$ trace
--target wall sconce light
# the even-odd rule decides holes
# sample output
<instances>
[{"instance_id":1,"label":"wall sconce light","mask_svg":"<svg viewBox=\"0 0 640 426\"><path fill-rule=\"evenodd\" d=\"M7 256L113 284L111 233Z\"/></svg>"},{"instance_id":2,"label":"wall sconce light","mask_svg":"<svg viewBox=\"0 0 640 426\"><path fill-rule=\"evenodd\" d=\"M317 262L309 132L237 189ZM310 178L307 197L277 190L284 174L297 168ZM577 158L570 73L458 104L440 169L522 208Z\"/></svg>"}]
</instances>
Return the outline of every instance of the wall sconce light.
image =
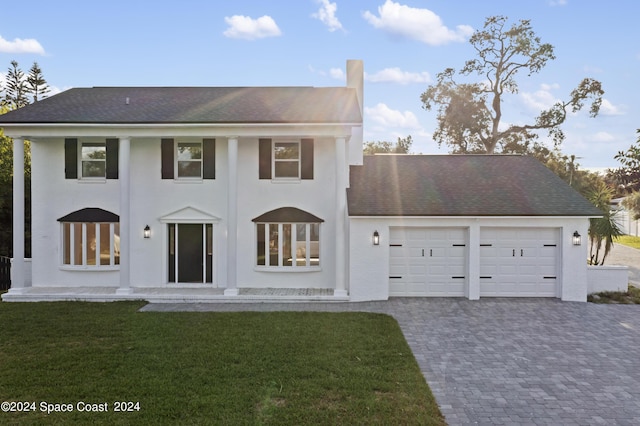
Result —
<instances>
[{"instance_id":1,"label":"wall sconce light","mask_svg":"<svg viewBox=\"0 0 640 426\"><path fill-rule=\"evenodd\" d=\"M373 234L373 245L378 246L380 242L380 237L378 232L376 229Z\"/></svg>"},{"instance_id":2,"label":"wall sconce light","mask_svg":"<svg viewBox=\"0 0 640 426\"><path fill-rule=\"evenodd\" d=\"M579 231L574 231L572 239L573 245L578 246L582 245L581 244L581 235L577 232Z\"/></svg>"},{"instance_id":3,"label":"wall sconce light","mask_svg":"<svg viewBox=\"0 0 640 426\"><path fill-rule=\"evenodd\" d=\"M146 225L144 229L144 238L146 239L150 238L151 230L149 226L150 225Z\"/></svg>"}]
</instances>

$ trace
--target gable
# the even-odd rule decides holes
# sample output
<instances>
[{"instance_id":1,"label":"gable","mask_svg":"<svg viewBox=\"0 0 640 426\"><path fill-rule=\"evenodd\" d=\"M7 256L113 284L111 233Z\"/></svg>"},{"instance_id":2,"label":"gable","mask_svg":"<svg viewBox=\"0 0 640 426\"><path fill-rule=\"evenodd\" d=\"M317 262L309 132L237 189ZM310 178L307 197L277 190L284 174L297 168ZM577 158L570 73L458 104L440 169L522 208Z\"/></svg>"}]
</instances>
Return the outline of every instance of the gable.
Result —
<instances>
[{"instance_id":1,"label":"gable","mask_svg":"<svg viewBox=\"0 0 640 426\"><path fill-rule=\"evenodd\" d=\"M167 214L159 218L160 222L165 223L216 223L220 221L220 218L193 207L189 206Z\"/></svg>"},{"instance_id":2,"label":"gable","mask_svg":"<svg viewBox=\"0 0 640 426\"><path fill-rule=\"evenodd\" d=\"M383 155L379 156L365 156L363 166L351 167L351 187L347 190L349 216L591 216L601 216L601 212L535 158L524 156L496 155L434 155L430 156L408 155Z\"/></svg>"}]
</instances>

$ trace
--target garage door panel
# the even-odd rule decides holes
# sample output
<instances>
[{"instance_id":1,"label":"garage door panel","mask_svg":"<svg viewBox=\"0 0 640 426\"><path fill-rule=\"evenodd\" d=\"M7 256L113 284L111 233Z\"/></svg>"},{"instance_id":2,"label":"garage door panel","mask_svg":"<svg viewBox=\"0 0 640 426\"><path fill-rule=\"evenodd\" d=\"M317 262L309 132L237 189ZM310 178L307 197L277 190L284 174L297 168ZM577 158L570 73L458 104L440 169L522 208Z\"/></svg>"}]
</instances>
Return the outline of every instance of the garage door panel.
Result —
<instances>
[{"instance_id":1,"label":"garage door panel","mask_svg":"<svg viewBox=\"0 0 640 426\"><path fill-rule=\"evenodd\" d=\"M551 228L482 228L481 232L480 269L481 275L480 296L518 296L553 297L557 295L557 274L559 251L558 247L559 237L559 229Z\"/></svg>"},{"instance_id":2,"label":"garage door panel","mask_svg":"<svg viewBox=\"0 0 640 426\"><path fill-rule=\"evenodd\" d=\"M466 230L461 228L399 228L391 230L390 243L390 296L464 296L466 280L465 274L466 264Z\"/></svg>"}]
</instances>

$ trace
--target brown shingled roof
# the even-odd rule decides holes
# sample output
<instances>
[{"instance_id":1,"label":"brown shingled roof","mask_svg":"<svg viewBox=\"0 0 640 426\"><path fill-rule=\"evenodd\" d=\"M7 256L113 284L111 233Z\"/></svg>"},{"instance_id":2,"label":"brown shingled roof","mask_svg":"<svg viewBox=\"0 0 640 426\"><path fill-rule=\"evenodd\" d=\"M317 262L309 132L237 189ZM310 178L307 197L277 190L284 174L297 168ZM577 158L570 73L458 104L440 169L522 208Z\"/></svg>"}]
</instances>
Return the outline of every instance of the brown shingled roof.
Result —
<instances>
[{"instance_id":1,"label":"brown shingled roof","mask_svg":"<svg viewBox=\"0 0 640 426\"><path fill-rule=\"evenodd\" d=\"M365 156L363 166L351 166L350 187L347 191L349 216L601 216L601 212L550 170L533 157L502 155L382 155L378 156Z\"/></svg>"}]
</instances>

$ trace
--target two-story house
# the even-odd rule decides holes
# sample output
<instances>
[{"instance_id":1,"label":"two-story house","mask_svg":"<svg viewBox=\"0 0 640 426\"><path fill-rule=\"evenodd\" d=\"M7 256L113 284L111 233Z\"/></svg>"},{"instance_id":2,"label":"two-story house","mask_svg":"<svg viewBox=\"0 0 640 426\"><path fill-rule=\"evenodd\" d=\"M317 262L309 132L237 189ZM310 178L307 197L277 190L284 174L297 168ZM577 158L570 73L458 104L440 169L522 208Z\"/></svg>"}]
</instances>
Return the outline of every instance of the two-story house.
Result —
<instances>
[{"instance_id":1,"label":"two-story house","mask_svg":"<svg viewBox=\"0 0 640 426\"><path fill-rule=\"evenodd\" d=\"M31 140L32 212L32 261L14 258L12 287L2 300L112 300L195 301L300 298L308 300L383 300L391 296L546 296L578 301L586 298L586 246L578 240L587 235L588 219L600 212L538 162L523 156L379 156L363 159L363 62L347 61L347 87L101 87L72 89L1 116L0 125L14 142L14 253L24 252L23 141Z\"/></svg>"}]
</instances>

